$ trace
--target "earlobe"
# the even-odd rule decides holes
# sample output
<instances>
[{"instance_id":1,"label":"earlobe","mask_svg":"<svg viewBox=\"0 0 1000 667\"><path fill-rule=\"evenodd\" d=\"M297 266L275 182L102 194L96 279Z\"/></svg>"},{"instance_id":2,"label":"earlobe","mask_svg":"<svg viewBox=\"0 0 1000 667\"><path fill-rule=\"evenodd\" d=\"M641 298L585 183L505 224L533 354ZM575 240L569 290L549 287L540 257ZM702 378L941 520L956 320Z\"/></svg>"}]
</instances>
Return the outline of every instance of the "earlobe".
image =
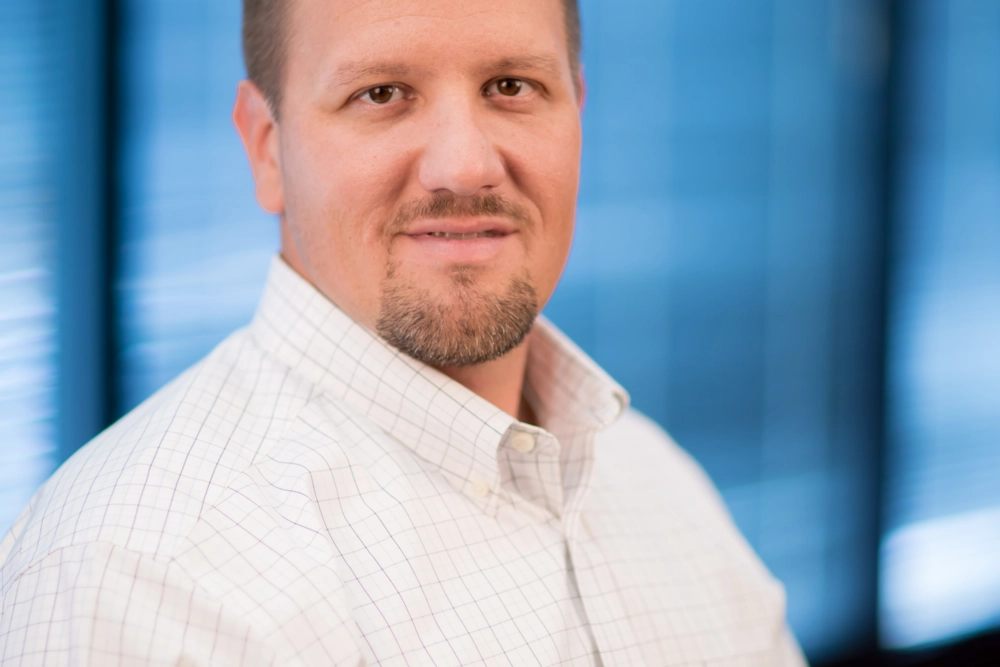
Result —
<instances>
[{"instance_id":1,"label":"earlobe","mask_svg":"<svg viewBox=\"0 0 1000 667\"><path fill-rule=\"evenodd\" d=\"M233 121L242 141L255 179L257 200L263 209L270 213L278 215L284 213L284 205L280 166L280 147L278 129L269 105L262 92L249 80L240 81L233 111Z\"/></svg>"}]
</instances>

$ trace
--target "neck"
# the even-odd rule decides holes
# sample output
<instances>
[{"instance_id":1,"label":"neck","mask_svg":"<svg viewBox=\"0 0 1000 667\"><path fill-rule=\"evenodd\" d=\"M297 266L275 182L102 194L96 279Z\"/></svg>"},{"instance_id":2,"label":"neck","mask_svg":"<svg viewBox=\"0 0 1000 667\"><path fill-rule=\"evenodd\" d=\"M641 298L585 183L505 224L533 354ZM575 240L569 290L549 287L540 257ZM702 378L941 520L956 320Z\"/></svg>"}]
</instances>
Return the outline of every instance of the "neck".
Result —
<instances>
[{"instance_id":1,"label":"neck","mask_svg":"<svg viewBox=\"0 0 1000 667\"><path fill-rule=\"evenodd\" d=\"M510 415L524 422L533 424L537 421L529 405L522 397L531 333L520 345L499 359L473 366L455 367L440 367L438 370Z\"/></svg>"}]
</instances>

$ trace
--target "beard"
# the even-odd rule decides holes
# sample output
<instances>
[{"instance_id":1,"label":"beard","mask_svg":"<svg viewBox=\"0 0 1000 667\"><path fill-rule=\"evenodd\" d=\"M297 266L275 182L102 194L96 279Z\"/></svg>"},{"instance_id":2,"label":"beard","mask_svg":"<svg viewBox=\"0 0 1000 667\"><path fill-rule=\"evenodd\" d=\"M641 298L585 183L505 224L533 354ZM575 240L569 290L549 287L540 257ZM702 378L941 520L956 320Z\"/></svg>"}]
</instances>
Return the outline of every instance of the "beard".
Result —
<instances>
[{"instance_id":1,"label":"beard","mask_svg":"<svg viewBox=\"0 0 1000 667\"><path fill-rule=\"evenodd\" d=\"M527 271L511 279L501 292L488 290L477 282L475 272L471 267L455 267L451 273L451 284L445 295L436 297L428 290L406 282L398 274L397 266L390 260L381 288L379 316L376 325L377 332L387 342L414 359L435 367L471 366L499 358L519 345L530 331L539 312L538 299ZM516 221L521 229L530 229L533 223L527 212L520 206L498 195L490 194L464 199L448 194L404 205L385 231L387 243L410 222L419 218L442 218L452 216L501 216Z\"/></svg>"},{"instance_id":2,"label":"beard","mask_svg":"<svg viewBox=\"0 0 1000 667\"><path fill-rule=\"evenodd\" d=\"M511 280L502 293L495 293L482 289L468 268L457 268L452 276L452 288L448 296L436 299L426 290L395 281L391 267L382 287L380 312L376 330L388 343L417 360L435 367L471 366L499 358L517 347L531 330L539 311L536 293L527 274Z\"/></svg>"}]
</instances>

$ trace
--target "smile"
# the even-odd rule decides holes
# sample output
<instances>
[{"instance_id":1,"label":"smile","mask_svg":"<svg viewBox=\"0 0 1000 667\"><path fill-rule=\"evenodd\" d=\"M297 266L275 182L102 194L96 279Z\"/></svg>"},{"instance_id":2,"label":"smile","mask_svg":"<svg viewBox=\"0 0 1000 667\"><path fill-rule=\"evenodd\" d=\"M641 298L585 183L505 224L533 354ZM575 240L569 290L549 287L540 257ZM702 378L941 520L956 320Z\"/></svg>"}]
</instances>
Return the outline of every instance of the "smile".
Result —
<instances>
[{"instance_id":1,"label":"smile","mask_svg":"<svg viewBox=\"0 0 1000 667\"><path fill-rule=\"evenodd\" d=\"M438 229L413 230L418 233L406 233L399 237L402 244L397 251L399 259L438 266L463 265L480 265L493 264L504 258L511 260L520 256L518 249L520 245L517 241L519 233L513 229L508 230L497 224L491 224L486 228L486 224L480 223L476 225L437 225Z\"/></svg>"},{"instance_id":2,"label":"smile","mask_svg":"<svg viewBox=\"0 0 1000 667\"><path fill-rule=\"evenodd\" d=\"M430 232L426 235L436 238L440 238L456 240L463 240L479 238L493 238L504 234L492 231L482 231L484 232L468 233L432 232Z\"/></svg>"}]
</instances>

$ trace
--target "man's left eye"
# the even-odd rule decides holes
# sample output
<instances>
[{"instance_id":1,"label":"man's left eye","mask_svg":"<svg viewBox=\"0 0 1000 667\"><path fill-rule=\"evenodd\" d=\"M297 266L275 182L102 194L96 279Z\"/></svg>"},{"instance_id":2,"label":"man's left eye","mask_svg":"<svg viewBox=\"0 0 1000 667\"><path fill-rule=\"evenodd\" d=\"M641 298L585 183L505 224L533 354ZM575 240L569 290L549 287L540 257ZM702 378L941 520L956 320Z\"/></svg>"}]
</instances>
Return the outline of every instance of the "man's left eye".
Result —
<instances>
[{"instance_id":1,"label":"man's left eye","mask_svg":"<svg viewBox=\"0 0 1000 667\"><path fill-rule=\"evenodd\" d=\"M487 95L498 95L508 97L524 96L533 90L532 86L527 82L519 79L511 78L506 78L495 81L485 91Z\"/></svg>"},{"instance_id":2,"label":"man's left eye","mask_svg":"<svg viewBox=\"0 0 1000 667\"><path fill-rule=\"evenodd\" d=\"M402 98L403 92L399 86L383 85L369 89L362 94L359 99L378 105L384 105L390 102Z\"/></svg>"}]
</instances>

